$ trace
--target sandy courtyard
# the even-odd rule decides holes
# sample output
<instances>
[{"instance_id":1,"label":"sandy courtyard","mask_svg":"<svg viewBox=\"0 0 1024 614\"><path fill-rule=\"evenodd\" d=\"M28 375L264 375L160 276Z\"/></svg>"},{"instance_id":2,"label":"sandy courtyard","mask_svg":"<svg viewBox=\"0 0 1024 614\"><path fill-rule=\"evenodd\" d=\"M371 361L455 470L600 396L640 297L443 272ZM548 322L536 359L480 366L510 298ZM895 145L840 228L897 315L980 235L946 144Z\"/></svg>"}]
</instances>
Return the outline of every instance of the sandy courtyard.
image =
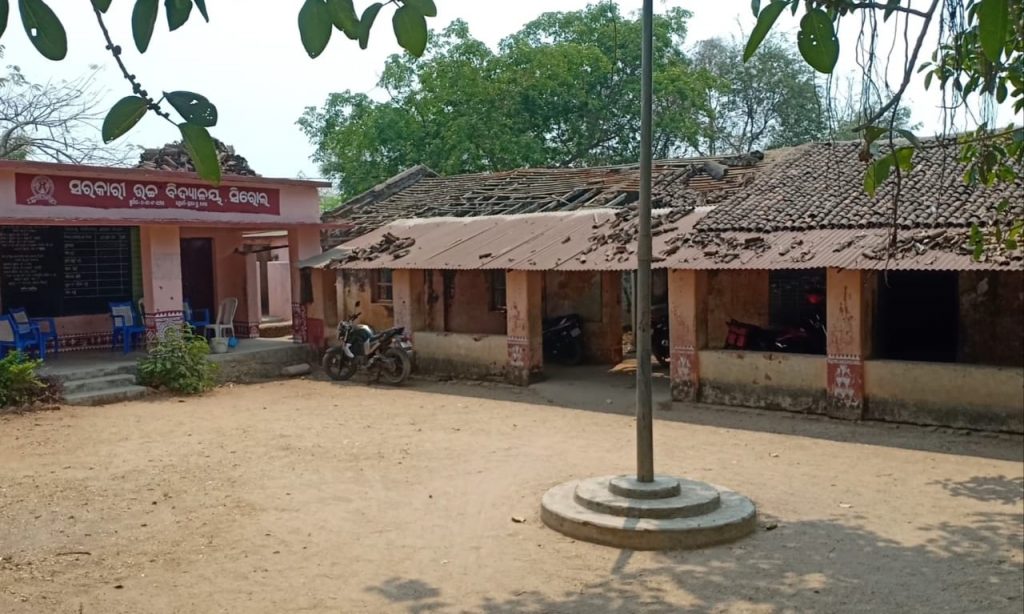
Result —
<instances>
[{"instance_id":1,"label":"sandy courtyard","mask_svg":"<svg viewBox=\"0 0 1024 614\"><path fill-rule=\"evenodd\" d=\"M753 498L762 516L757 534L735 544L694 552L656 553L622 551L571 541L539 523L539 497L564 479L633 469L633 427L628 380L613 379L599 385L544 384L525 391L501 387L419 382L399 390L305 380L226 388L188 402L168 399L0 417L0 613L323 612L1021 612L1024 580L1024 451L1019 437L956 434L944 430L843 423L775 413L689 407L656 414L656 469L728 486Z\"/></svg>"}]
</instances>

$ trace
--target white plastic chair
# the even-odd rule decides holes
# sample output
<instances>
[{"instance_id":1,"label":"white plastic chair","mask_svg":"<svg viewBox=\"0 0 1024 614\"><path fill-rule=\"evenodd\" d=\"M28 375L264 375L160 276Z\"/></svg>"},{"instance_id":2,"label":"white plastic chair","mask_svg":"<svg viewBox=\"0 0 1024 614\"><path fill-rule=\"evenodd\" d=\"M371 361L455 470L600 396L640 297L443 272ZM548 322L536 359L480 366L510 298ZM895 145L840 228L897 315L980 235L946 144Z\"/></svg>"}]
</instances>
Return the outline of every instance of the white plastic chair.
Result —
<instances>
[{"instance_id":1,"label":"white plastic chair","mask_svg":"<svg viewBox=\"0 0 1024 614\"><path fill-rule=\"evenodd\" d=\"M233 322L238 306L238 298L227 298L220 303L217 316L216 322L205 327L206 332L212 330L214 338L223 337L229 338L234 336L234 327Z\"/></svg>"}]
</instances>

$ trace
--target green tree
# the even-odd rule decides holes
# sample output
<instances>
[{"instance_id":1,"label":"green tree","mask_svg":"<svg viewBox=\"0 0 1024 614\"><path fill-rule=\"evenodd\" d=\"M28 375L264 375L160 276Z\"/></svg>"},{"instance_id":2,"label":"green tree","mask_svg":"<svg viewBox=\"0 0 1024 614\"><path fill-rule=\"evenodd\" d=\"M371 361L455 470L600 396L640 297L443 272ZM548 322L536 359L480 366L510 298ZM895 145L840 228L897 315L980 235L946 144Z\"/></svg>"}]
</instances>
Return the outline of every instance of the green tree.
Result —
<instances>
[{"instance_id":1,"label":"green tree","mask_svg":"<svg viewBox=\"0 0 1024 614\"><path fill-rule=\"evenodd\" d=\"M714 155L788 146L823 138L827 135L828 125L820 90L813 72L781 38L773 38L765 42L747 63L742 62L743 48L742 43L715 38L699 42L694 50L694 64L714 77L711 86L706 89L707 101L698 149L701 154Z\"/></svg>"},{"instance_id":2,"label":"green tree","mask_svg":"<svg viewBox=\"0 0 1024 614\"><path fill-rule=\"evenodd\" d=\"M331 95L321 108L308 108L298 123L316 146L315 158L324 173L337 181L344 195L358 193L409 166L422 163L444 174L505 169L526 166L577 166L633 162L638 157L640 96L639 83L641 25L638 19L623 16L615 3L603 2L579 11L544 14L501 42L496 52L471 36L465 22L456 21L437 36L427 56L418 60L403 56L390 57L380 81L390 98L380 102L350 91ZM664 157L690 149L697 144L704 89L710 78L692 66L683 49L688 13L677 9L655 19L655 84L658 91L654 154Z\"/></svg>"}]
</instances>

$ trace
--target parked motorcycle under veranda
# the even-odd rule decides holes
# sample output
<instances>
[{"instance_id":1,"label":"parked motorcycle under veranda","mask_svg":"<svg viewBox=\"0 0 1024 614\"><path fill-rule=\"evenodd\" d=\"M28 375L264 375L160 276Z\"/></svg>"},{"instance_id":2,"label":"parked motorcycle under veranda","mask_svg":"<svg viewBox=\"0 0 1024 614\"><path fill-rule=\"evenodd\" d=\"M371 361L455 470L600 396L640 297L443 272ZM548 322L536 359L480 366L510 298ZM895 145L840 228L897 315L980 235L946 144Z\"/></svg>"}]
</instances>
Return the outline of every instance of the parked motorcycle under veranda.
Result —
<instances>
[{"instance_id":1,"label":"parked motorcycle under veranda","mask_svg":"<svg viewBox=\"0 0 1024 614\"><path fill-rule=\"evenodd\" d=\"M356 322L361 314L357 313L350 318L339 323L337 331L339 344L328 349L323 358L322 365L328 376L337 381L350 380L360 368L371 372L375 381L381 380L392 385L400 385L410 376L412 368L412 344L403 327L396 327L377 333L370 326Z\"/></svg>"},{"instance_id":2,"label":"parked motorcycle under veranda","mask_svg":"<svg viewBox=\"0 0 1024 614\"><path fill-rule=\"evenodd\" d=\"M827 335L824 292L817 289L806 291L802 325L779 329L770 329L732 319L727 322L728 329L724 349L732 349L774 352L817 354L824 354L826 350Z\"/></svg>"},{"instance_id":3,"label":"parked motorcycle under veranda","mask_svg":"<svg viewBox=\"0 0 1024 614\"><path fill-rule=\"evenodd\" d=\"M542 341L545 360L569 366L579 365L584 359L584 350L582 340L582 320L578 314L568 314L561 316L548 318L543 321Z\"/></svg>"},{"instance_id":4,"label":"parked motorcycle under veranda","mask_svg":"<svg viewBox=\"0 0 1024 614\"><path fill-rule=\"evenodd\" d=\"M652 343L651 347L653 356L662 367L668 367L671 361L670 355L669 318L667 314L652 321Z\"/></svg>"}]
</instances>

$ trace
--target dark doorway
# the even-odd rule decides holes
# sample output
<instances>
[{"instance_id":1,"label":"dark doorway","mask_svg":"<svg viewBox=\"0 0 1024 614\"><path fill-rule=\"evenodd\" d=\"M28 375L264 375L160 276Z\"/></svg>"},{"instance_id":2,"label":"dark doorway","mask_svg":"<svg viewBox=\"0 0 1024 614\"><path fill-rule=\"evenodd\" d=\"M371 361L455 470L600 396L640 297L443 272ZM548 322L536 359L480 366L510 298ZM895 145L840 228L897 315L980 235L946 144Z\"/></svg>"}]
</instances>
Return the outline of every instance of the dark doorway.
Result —
<instances>
[{"instance_id":1,"label":"dark doorway","mask_svg":"<svg viewBox=\"0 0 1024 614\"><path fill-rule=\"evenodd\" d=\"M879 284L876 346L879 357L893 359L944 362L955 362L957 354L959 298L957 273L952 271L891 271L886 275L879 275Z\"/></svg>"},{"instance_id":2,"label":"dark doorway","mask_svg":"<svg viewBox=\"0 0 1024 614\"><path fill-rule=\"evenodd\" d=\"M269 318L270 314L269 277L269 263L271 259L271 253L269 250L257 253L257 260L259 268L260 293L261 315L261 319Z\"/></svg>"},{"instance_id":3,"label":"dark doorway","mask_svg":"<svg viewBox=\"0 0 1024 614\"><path fill-rule=\"evenodd\" d=\"M181 239L181 260L183 299L188 300L193 309L209 309L211 318L216 317L215 306L213 251L212 239L204 238Z\"/></svg>"}]
</instances>

